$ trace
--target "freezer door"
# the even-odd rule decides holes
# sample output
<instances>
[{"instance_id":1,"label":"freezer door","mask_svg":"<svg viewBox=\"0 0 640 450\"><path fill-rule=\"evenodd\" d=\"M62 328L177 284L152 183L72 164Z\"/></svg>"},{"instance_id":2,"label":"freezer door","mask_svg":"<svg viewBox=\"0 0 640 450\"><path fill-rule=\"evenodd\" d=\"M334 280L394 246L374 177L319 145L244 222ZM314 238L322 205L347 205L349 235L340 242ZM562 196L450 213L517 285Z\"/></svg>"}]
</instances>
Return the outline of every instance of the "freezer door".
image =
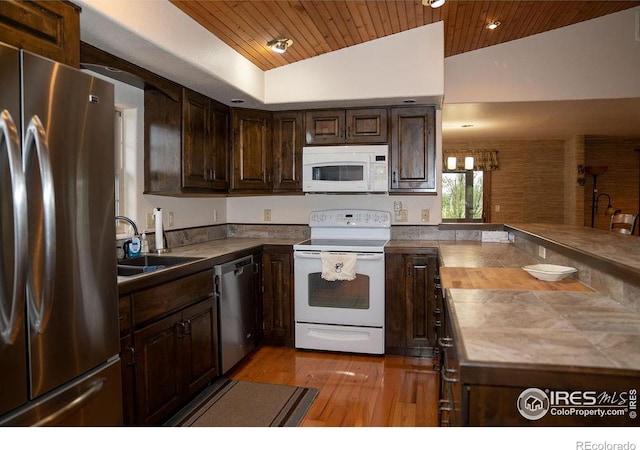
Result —
<instances>
[{"instance_id":1,"label":"freezer door","mask_svg":"<svg viewBox=\"0 0 640 450\"><path fill-rule=\"evenodd\" d=\"M19 54L17 49L0 44L0 210L2 219L0 225L0 316L0 416L27 402L27 380L26 339L24 321L24 291L26 252L26 200L20 150L20 99Z\"/></svg>"},{"instance_id":2,"label":"freezer door","mask_svg":"<svg viewBox=\"0 0 640 450\"><path fill-rule=\"evenodd\" d=\"M121 379L121 360L117 357L86 374L80 378L40 398L36 401L10 415L0 418L0 426L86 426L90 427L101 426L118 426L123 425L121 399L122 394Z\"/></svg>"},{"instance_id":3,"label":"freezer door","mask_svg":"<svg viewBox=\"0 0 640 450\"><path fill-rule=\"evenodd\" d=\"M23 162L27 191L29 235L27 290L27 311L30 327L29 338L32 399L50 391L100 365L119 351L116 261L115 256L113 117L114 103L113 85L71 68L22 51L23 128Z\"/></svg>"}]
</instances>

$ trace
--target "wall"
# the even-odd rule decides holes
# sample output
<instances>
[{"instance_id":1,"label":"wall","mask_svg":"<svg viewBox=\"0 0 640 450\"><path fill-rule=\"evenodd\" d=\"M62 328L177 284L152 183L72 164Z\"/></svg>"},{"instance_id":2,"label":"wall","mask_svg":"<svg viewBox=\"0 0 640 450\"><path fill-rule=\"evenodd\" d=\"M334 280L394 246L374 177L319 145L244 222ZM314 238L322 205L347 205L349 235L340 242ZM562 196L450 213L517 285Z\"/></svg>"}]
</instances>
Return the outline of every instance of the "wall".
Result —
<instances>
[{"instance_id":1,"label":"wall","mask_svg":"<svg viewBox=\"0 0 640 450\"><path fill-rule=\"evenodd\" d=\"M640 137L630 138L600 137L587 137L585 141L585 165L608 167L607 172L597 178L598 193L608 193L611 197L613 206L625 213L636 213L640 210L639 199L639 185L640 169L639 152L633 149L640 149ZM593 182L593 176L587 175L584 193L584 226L590 226ZM608 229L610 217L603 214L607 206L607 198L603 195L598 202L598 213L594 216L595 228Z\"/></svg>"},{"instance_id":2,"label":"wall","mask_svg":"<svg viewBox=\"0 0 640 450\"><path fill-rule=\"evenodd\" d=\"M576 136L565 142L564 155L564 224L581 225L584 221L584 194L586 181L584 172L579 173L578 166L584 167L584 151L585 143L584 136ZM582 179L582 185L579 180Z\"/></svg>"},{"instance_id":3,"label":"wall","mask_svg":"<svg viewBox=\"0 0 640 450\"><path fill-rule=\"evenodd\" d=\"M438 22L342 49L274 69L265 72L266 95L265 104L269 105L341 101L342 103L365 100L370 104L387 104L391 98L397 104L408 97L422 103L432 103L439 104L444 93L444 22Z\"/></svg>"},{"instance_id":4,"label":"wall","mask_svg":"<svg viewBox=\"0 0 640 450\"><path fill-rule=\"evenodd\" d=\"M640 72L640 41L635 41L635 8L551 31L451 57L445 59L445 103L534 101L621 98L640 97L640 84L637 77Z\"/></svg>"},{"instance_id":5,"label":"wall","mask_svg":"<svg viewBox=\"0 0 640 450\"><path fill-rule=\"evenodd\" d=\"M525 222L562 223L564 214L563 198L564 184L564 141L514 141L464 142L450 142L442 144L445 150L458 150L485 149L498 151L499 169L491 172L491 223L521 223Z\"/></svg>"},{"instance_id":6,"label":"wall","mask_svg":"<svg viewBox=\"0 0 640 450\"><path fill-rule=\"evenodd\" d=\"M100 75L90 71L85 71L92 75L106 80L114 84L115 100L116 105L126 110L125 135L126 156L125 168L127 188L125 214L137 224L139 231L154 231L153 227L146 227L146 214L153 211L155 207L163 208L164 224L166 230L194 227L205 225L226 223L226 197L202 198L178 198L143 194L144 186L144 92L140 89ZM167 213L174 212L174 226L169 226Z\"/></svg>"}]
</instances>

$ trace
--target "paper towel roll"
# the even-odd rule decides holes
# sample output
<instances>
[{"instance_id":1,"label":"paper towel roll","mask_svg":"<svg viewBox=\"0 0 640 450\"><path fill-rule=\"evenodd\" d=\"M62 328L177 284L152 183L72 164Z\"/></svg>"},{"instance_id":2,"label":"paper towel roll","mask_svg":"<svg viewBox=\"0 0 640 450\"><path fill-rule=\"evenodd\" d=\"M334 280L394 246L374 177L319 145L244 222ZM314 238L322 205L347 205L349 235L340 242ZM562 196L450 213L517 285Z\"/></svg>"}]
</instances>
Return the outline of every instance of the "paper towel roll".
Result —
<instances>
[{"instance_id":1,"label":"paper towel roll","mask_svg":"<svg viewBox=\"0 0 640 450\"><path fill-rule=\"evenodd\" d=\"M156 250L164 250L163 222L162 212L161 208L154 208L155 228L155 236Z\"/></svg>"}]
</instances>

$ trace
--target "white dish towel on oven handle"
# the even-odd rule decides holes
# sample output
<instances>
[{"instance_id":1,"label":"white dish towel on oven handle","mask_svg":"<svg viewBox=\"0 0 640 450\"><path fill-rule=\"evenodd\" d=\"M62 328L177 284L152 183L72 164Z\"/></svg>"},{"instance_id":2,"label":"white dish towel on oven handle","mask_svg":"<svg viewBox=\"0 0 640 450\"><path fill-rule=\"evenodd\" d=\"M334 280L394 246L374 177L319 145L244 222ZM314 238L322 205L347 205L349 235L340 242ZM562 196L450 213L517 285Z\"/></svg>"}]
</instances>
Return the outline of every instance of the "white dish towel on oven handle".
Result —
<instances>
[{"instance_id":1,"label":"white dish towel on oven handle","mask_svg":"<svg viewBox=\"0 0 640 450\"><path fill-rule=\"evenodd\" d=\"M351 253L320 252L322 267L321 277L325 280L330 281L351 281L356 278L356 271L357 253Z\"/></svg>"}]
</instances>

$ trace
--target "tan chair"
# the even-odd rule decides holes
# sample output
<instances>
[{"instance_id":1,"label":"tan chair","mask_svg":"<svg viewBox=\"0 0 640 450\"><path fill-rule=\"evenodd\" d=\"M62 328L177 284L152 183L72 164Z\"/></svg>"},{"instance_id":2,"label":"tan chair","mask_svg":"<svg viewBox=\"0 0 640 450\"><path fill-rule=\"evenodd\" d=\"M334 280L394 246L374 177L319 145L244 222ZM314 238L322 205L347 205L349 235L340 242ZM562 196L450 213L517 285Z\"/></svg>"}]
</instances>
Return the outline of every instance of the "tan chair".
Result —
<instances>
[{"instance_id":1,"label":"tan chair","mask_svg":"<svg viewBox=\"0 0 640 450\"><path fill-rule=\"evenodd\" d=\"M636 225L638 218L638 214L625 214L619 213L611 216L610 228L608 229L611 231L620 233L625 234L633 234L635 230Z\"/></svg>"}]
</instances>

